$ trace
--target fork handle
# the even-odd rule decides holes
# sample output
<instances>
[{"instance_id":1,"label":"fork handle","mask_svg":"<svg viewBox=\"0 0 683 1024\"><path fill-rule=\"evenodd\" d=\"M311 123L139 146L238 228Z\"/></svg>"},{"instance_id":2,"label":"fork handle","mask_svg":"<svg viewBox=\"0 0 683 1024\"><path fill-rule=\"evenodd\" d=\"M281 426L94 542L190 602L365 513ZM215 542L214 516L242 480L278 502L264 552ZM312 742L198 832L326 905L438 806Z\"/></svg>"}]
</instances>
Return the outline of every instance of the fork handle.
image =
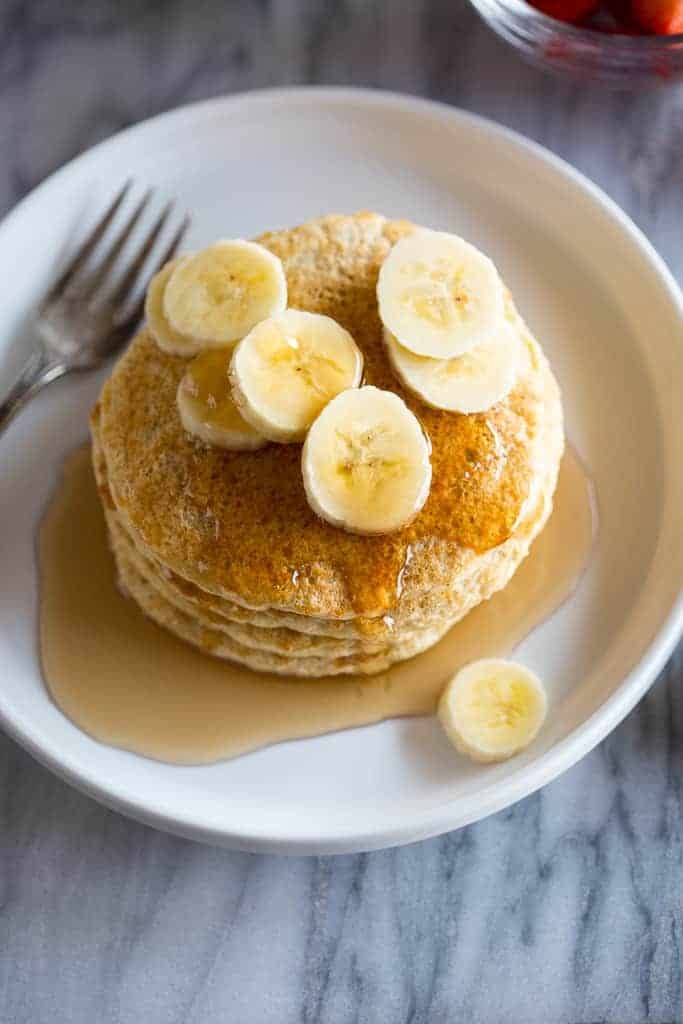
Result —
<instances>
[{"instance_id":1,"label":"fork handle","mask_svg":"<svg viewBox=\"0 0 683 1024\"><path fill-rule=\"evenodd\" d=\"M52 362L43 352L37 350L29 358L16 381L4 399L0 403L0 436L14 417L31 397L52 381L57 379L66 373L67 368L64 364Z\"/></svg>"}]
</instances>

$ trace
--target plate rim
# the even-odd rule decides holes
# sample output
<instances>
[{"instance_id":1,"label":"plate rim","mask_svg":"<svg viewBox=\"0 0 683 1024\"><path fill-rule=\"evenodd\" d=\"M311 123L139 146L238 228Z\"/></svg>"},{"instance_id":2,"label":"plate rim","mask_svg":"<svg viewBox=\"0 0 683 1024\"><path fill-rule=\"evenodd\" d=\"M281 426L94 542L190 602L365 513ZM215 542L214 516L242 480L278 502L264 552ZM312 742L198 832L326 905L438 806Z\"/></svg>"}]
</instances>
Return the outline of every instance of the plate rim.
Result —
<instances>
[{"instance_id":1,"label":"plate rim","mask_svg":"<svg viewBox=\"0 0 683 1024\"><path fill-rule=\"evenodd\" d=\"M672 653L683 628L683 585L655 634L645 644L641 657L606 701L570 733L534 761L519 768L503 780L486 784L477 794L476 806L459 812L451 799L405 821L383 821L379 828L360 830L345 823L321 836L296 832L214 827L183 812L181 819L154 809L148 801L136 799L117 788L115 782L106 785L68 758L46 749L28 727L13 720L0 702L0 726L41 764L80 791L113 810L164 831L237 850L256 852L299 854L323 854L367 851L415 842L473 823L535 792L575 764L612 731L643 696ZM258 89L224 95L180 106L134 124L86 150L45 178L0 220L0 236L38 200L44 192L107 146L145 132L155 125L171 126L215 110L257 103L265 106L301 104L351 104L412 113L472 126L531 156L569 180L603 210L624 231L665 290L683 324L683 297L666 263L632 219L603 190L565 160L525 136L490 119L441 102L384 90L352 87L296 86Z\"/></svg>"}]
</instances>

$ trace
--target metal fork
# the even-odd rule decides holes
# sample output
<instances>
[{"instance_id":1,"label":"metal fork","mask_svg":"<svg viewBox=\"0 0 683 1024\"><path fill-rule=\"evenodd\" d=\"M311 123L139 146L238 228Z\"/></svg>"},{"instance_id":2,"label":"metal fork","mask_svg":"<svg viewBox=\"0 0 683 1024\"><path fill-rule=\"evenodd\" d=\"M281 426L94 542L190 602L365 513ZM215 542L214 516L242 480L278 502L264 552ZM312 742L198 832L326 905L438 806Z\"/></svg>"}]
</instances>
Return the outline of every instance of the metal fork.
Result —
<instances>
[{"instance_id":1,"label":"metal fork","mask_svg":"<svg viewBox=\"0 0 683 1024\"><path fill-rule=\"evenodd\" d=\"M173 204L166 205L137 249L127 266L115 277L114 268L120 254L148 205L153 190L148 190L137 204L95 268L87 270L89 259L100 242L104 242L110 225L132 186L130 180L124 186L59 276L38 308L35 323L38 343L9 393L0 404L0 434L30 398L51 382L71 372L95 368L125 344L142 315L144 304L144 289L138 299L132 298L137 286L159 270L176 252L189 225L190 219L186 216L148 275L143 278L143 268L169 218Z\"/></svg>"}]
</instances>

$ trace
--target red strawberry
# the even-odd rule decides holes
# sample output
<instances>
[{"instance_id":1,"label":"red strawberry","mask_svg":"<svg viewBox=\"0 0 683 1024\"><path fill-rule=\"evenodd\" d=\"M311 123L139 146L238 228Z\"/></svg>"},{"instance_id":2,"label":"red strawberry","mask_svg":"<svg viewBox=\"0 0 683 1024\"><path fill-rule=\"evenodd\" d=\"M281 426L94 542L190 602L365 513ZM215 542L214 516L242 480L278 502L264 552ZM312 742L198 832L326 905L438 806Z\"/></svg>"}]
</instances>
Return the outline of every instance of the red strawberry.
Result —
<instances>
[{"instance_id":1,"label":"red strawberry","mask_svg":"<svg viewBox=\"0 0 683 1024\"><path fill-rule=\"evenodd\" d=\"M599 7L580 23L581 27L607 34L630 35L644 35L643 29L634 20L631 13L629 0L606 0Z\"/></svg>"},{"instance_id":2,"label":"red strawberry","mask_svg":"<svg viewBox=\"0 0 683 1024\"><path fill-rule=\"evenodd\" d=\"M597 0L530 0L533 6L549 16L565 22L578 22L596 7Z\"/></svg>"},{"instance_id":3,"label":"red strawberry","mask_svg":"<svg viewBox=\"0 0 683 1024\"><path fill-rule=\"evenodd\" d=\"M632 0L632 12L639 25L647 31L664 35L683 33L683 0Z\"/></svg>"}]
</instances>

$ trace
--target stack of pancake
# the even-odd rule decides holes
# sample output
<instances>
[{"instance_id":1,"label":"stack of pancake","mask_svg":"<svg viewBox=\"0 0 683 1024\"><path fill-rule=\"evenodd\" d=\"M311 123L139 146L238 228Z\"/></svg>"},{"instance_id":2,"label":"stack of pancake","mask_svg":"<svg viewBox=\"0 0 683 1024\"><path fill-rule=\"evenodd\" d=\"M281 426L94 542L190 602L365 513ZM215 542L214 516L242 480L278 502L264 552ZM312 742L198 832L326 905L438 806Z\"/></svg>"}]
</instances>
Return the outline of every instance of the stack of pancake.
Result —
<instances>
[{"instance_id":1,"label":"stack of pancake","mask_svg":"<svg viewBox=\"0 0 683 1024\"><path fill-rule=\"evenodd\" d=\"M259 670L299 676L378 672L433 645L461 616L507 583L550 513L563 446L562 413L558 389L545 358L507 296L506 316L519 337L522 356L516 385L507 397L483 414L462 415L429 408L403 390L388 363L377 307L376 282L381 264L394 243L415 227L365 212L354 216L329 216L293 229L269 233L257 240L283 260L291 307L330 315L351 333L365 357L364 382L397 392L418 417L432 443L432 487L427 503L411 524L394 533L372 536L350 534L319 519L307 504L302 481L300 444L270 445L255 451L234 452L207 446L182 430L175 395L189 360L163 352L145 329L138 334L106 383L92 416L94 464L121 586L154 621L207 652Z\"/></svg>"}]
</instances>

